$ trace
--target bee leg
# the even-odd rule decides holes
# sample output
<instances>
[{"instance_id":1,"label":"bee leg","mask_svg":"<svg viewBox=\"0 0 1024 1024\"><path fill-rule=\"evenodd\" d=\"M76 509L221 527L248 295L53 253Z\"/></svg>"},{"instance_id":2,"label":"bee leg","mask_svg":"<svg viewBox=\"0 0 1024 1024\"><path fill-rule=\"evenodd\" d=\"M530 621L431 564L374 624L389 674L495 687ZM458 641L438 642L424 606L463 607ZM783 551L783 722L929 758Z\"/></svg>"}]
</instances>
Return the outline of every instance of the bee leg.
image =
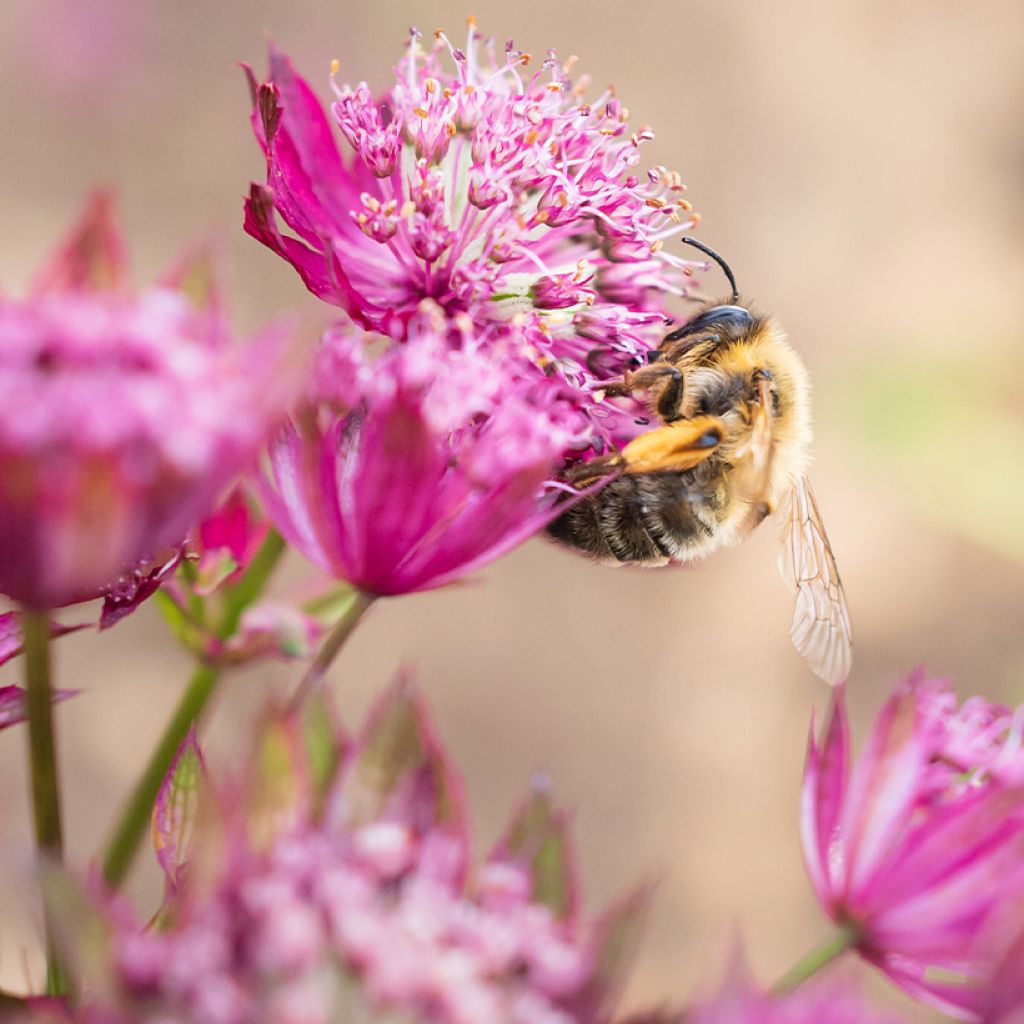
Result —
<instances>
[{"instance_id":1,"label":"bee leg","mask_svg":"<svg viewBox=\"0 0 1024 1024\"><path fill-rule=\"evenodd\" d=\"M616 452L567 467L559 473L559 478L563 481L578 489L582 489L606 476L618 472L624 465L622 455Z\"/></svg>"},{"instance_id":2,"label":"bee leg","mask_svg":"<svg viewBox=\"0 0 1024 1024\"><path fill-rule=\"evenodd\" d=\"M651 389L662 383L664 385L655 405L656 411L660 418L667 422L671 422L680 418L684 389L684 380L682 372L674 366L658 362L627 373L621 382L611 382L604 387L608 395L620 395Z\"/></svg>"},{"instance_id":3,"label":"bee leg","mask_svg":"<svg viewBox=\"0 0 1024 1024\"><path fill-rule=\"evenodd\" d=\"M628 474L667 472L685 472L696 467L712 456L725 437L725 425L718 417L701 416L679 421L644 433L633 439L621 453Z\"/></svg>"}]
</instances>

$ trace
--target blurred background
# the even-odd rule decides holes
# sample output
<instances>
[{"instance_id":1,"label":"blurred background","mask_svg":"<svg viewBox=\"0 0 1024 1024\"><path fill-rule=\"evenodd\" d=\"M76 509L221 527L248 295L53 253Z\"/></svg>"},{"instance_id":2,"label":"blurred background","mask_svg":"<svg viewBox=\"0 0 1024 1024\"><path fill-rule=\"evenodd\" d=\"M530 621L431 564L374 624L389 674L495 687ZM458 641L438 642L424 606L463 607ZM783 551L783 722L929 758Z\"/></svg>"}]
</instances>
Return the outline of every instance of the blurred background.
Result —
<instances>
[{"instance_id":1,"label":"blurred background","mask_svg":"<svg viewBox=\"0 0 1024 1024\"><path fill-rule=\"evenodd\" d=\"M895 677L921 662L956 680L960 691L1016 703L1024 697L1024 350L1019 306L1024 263L1024 8L1015 0L968 5L938 0L747 4L654 0L630 9L600 0L478 0L465 12L433 0L348 5L324 0L4 0L0 7L0 288L17 293L96 183L117 188L139 281L147 281L197 236L221 236L232 261L231 298L238 327L249 330L283 309L302 312L311 335L324 312L288 266L241 233L241 196L263 165L248 125L248 98L237 61L263 66L264 38L271 37L326 96L329 61L340 59L340 80L386 86L410 25L462 35L464 14L477 14L482 30L534 52L576 53L596 88L613 81L635 124L649 122L657 133L644 158L679 169L703 218L700 236L728 257L746 295L781 317L816 383L817 452L813 480L847 588L857 642L849 694L859 735ZM486 849L535 772L550 775L557 798L574 811L587 903L592 911L643 878L660 882L630 1002L680 1000L721 970L732 935L742 932L758 975L767 983L829 932L804 880L797 833L798 792L810 713L829 697L788 646L789 597L775 570L775 532L767 527L744 546L682 571L608 571L536 539L461 588L378 604L333 671L342 706L352 723L401 664L414 665L467 782L480 852ZM177 698L189 665L149 606L107 635L73 635L57 646L59 683L86 691L58 711L71 860L88 863ZM0 873L0 986L18 989L39 976L38 931L22 875L29 832L21 731L0 734L0 803L6 867ZM230 678L206 730L213 759L230 759L264 693L295 678L298 669L269 665ZM147 856L129 888L148 907L158 895L158 877ZM0 686L18 681L16 662L0 669ZM296 559L282 583L308 573Z\"/></svg>"}]
</instances>

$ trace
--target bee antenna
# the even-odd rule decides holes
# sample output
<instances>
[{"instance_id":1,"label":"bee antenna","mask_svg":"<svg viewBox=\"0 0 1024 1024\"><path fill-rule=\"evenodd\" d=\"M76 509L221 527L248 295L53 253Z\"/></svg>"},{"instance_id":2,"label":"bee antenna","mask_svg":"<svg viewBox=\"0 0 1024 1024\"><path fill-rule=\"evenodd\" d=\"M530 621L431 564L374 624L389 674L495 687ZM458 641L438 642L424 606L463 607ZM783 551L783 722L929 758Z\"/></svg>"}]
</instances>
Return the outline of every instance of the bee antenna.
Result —
<instances>
[{"instance_id":1,"label":"bee antenna","mask_svg":"<svg viewBox=\"0 0 1024 1024\"><path fill-rule=\"evenodd\" d=\"M728 280L732 290L732 302L737 303L739 299L739 295L734 276L729 266L722 256L706 245L699 241L691 237L683 237L682 242L699 250L709 256L720 266Z\"/></svg>"}]
</instances>

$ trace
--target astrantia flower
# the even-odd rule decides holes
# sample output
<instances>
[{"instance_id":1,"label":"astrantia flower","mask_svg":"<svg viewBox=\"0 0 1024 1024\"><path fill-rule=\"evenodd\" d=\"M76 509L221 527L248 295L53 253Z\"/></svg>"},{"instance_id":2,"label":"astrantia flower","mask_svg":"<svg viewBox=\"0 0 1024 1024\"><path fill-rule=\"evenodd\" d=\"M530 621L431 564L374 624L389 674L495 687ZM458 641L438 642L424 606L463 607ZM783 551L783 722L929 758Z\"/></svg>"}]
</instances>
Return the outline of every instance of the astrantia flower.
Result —
<instances>
[{"instance_id":1,"label":"astrantia flower","mask_svg":"<svg viewBox=\"0 0 1024 1024\"><path fill-rule=\"evenodd\" d=\"M578 436L582 425L555 382L529 375L516 355L475 349L470 337L454 350L439 330L437 318L426 312L410 324L408 341L370 360L361 338L340 330L326 339L315 384L320 405L284 428L270 444L268 481L263 494L267 510L283 534L315 564L370 594L391 595L438 587L487 564L527 538L553 517L558 492L550 483L557 462Z\"/></svg>"},{"instance_id":2,"label":"astrantia flower","mask_svg":"<svg viewBox=\"0 0 1024 1024\"><path fill-rule=\"evenodd\" d=\"M219 311L193 303L175 280L135 293L127 287L119 237L103 197L99 197L25 300L0 297L0 592L33 607L51 607L124 589L167 560L170 547L181 543L190 525L209 509L222 489L254 456L268 429L276 339L270 336L244 347L231 346Z\"/></svg>"},{"instance_id":3,"label":"astrantia flower","mask_svg":"<svg viewBox=\"0 0 1024 1024\"><path fill-rule=\"evenodd\" d=\"M992 965L980 939L1001 905L1024 893L1024 800L1020 716L974 697L959 709L947 683L918 673L902 683L877 716L867 743L851 771L848 727L841 693L837 697L822 745L811 739L804 784L802 826L805 859L815 892L832 919L852 930L858 951L904 989L926 1002L969 1019L977 1014Z\"/></svg>"},{"instance_id":4,"label":"astrantia flower","mask_svg":"<svg viewBox=\"0 0 1024 1024\"><path fill-rule=\"evenodd\" d=\"M898 1020L893 1014L883 1014L872 1009L862 997L859 986L844 974L813 978L786 995L766 993L755 981L743 957L738 955L733 957L721 988L712 1000L691 1007L684 1016L685 1024L898 1024Z\"/></svg>"},{"instance_id":5,"label":"astrantia flower","mask_svg":"<svg viewBox=\"0 0 1024 1024\"><path fill-rule=\"evenodd\" d=\"M251 73L254 130L267 156L267 185L253 185L246 207L246 231L292 263L314 295L343 308L357 325L400 339L423 299L431 299L449 315L468 313L482 338L515 337L531 346L538 369L555 369L577 391L599 437L610 441L633 422L599 394L601 383L644 358L665 333L667 297L686 294L686 279L698 265L668 253L662 244L695 223L678 174L662 167L640 170L640 145L653 136L648 128L630 129L626 110L610 90L587 103L586 81L569 78L574 58L561 65L552 52L533 71L530 56L508 44L499 56L490 40L483 46L471 20L466 49L455 48L441 31L426 52L415 29L391 89L376 97L366 84L335 87L331 124L312 90L284 56L271 48L269 81L258 87ZM345 138L349 156L339 154L335 133ZM292 231L283 235L277 217Z\"/></svg>"},{"instance_id":6,"label":"astrantia flower","mask_svg":"<svg viewBox=\"0 0 1024 1024\"><path fill-rule=\"evenodd\" d=\"M86 997L82 1021L188 1021L192 1024L329 1024L336 1021L441 1024L601 1024L610 1021L636 905L629 901L596 923L578 918L564 824L540 792L518 813L506 836L471 879L467 873L469 852L460 781L448 763L417 698L402 686L386 695L332 776L340 754L322 720L272 719L263 731L249 775L239 787L210 782L210 803L185 864L178 841L187 835L196 802L186 792L201 770L193 754L180 786L165 788L154 821L173 891L160 916L161 928L146 930L120 911L107 919L108 940L96 956L97 930L82 932L94 944L77 963L98 973L78 980Z\"/></svg>"}]
</instances>

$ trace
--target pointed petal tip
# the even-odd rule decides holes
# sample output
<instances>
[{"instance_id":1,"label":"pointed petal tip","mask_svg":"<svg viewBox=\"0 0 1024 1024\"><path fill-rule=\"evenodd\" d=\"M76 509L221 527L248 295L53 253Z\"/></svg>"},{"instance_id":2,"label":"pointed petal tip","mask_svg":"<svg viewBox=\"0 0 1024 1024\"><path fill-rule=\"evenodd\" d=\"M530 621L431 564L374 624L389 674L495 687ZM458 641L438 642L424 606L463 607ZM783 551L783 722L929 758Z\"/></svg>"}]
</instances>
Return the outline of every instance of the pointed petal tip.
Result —
<instances>
[{"instance_id":1,"label":"pointed petal tip","mask_svg":"<svg viewBox=\"0 0 1024 1024\"><path fill-rule=\"evenodd\" d=\"M100 185L89 194L77 221L34 278L29 288L30 294L35 295L58 291L85 289L107 290L120 288L126 283L127 273L126 250L117 213L114 188Z\"/></svg>"}]
</instances>

